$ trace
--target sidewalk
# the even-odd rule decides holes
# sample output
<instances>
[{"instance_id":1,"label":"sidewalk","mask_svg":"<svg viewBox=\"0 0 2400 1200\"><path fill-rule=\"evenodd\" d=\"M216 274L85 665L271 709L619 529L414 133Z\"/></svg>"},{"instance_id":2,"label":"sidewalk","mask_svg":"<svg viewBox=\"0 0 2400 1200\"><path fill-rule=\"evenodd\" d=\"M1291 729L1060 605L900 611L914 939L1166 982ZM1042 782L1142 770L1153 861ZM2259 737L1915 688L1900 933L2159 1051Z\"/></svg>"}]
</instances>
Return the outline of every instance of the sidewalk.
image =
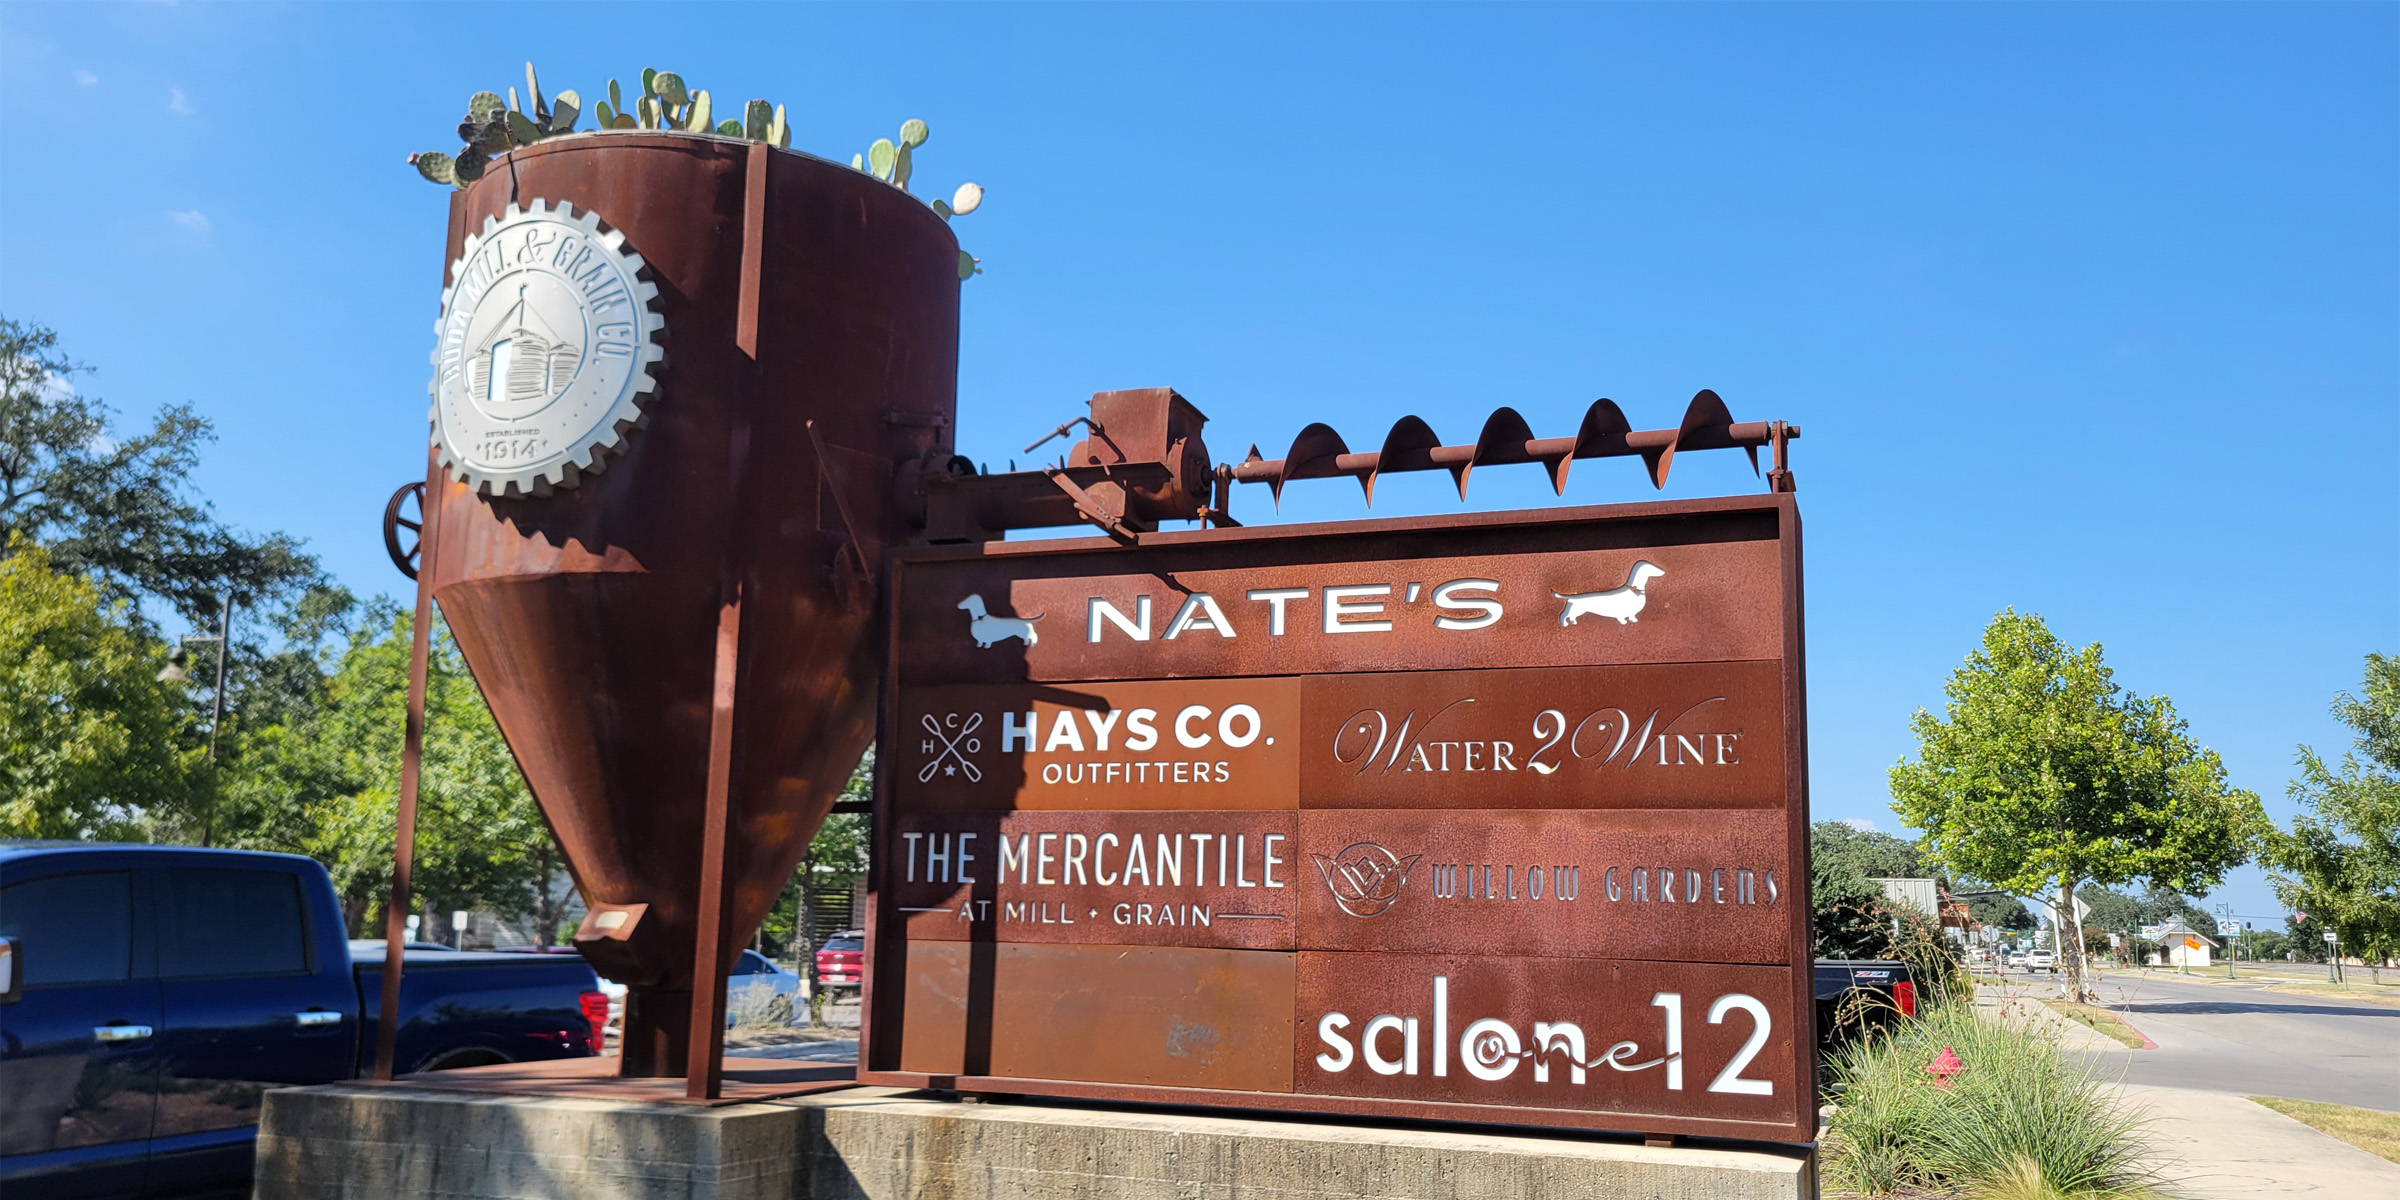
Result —
<instances>
[{"instance_id":1,"label":"sidewalk","mask_svg":"<svg viewBox=\"0 0 2400 1200\"><path fill-rule=\"evenodd\" d=\"M2400 1197L2400 1167L2243 1098L2228 1094L2136 1085L2120 1086L2129 1105L2148 1111L2156 1160L2172 1194L2192 1200L2233 1200L2250 1197L2301 1196L2365 1200Z\"/></svg>"},{"instance_id":2,"label":"sidewalk","mask_svg":"<svg viewBox=\"0 0 2400 1200\"><path fill-rule=\"evenodd\" d=\"M2154 1160L2172 1195L2190 1200L2237 1200L2249 1197L2301 1196L2364 1200L2400 1200L2400 1167L2239 1096L2225 1093L2120 1083L2116 1085L2128 1104L2148 1115ZM2091 1060L2102 1076L2121 1075L2112 1065L2117 1055L2138 1054L2041 1004L2042 990L1986 987L1977 988L1978 1013L2014 1027L2037 1029L2057 1036L2062 1052Z\"/></svg>"},{"instance_id":3,"label":"sidewalk","mask_svg":"<svg viewBox=\"0 0 2400 1200\"><path fill-rule=\"evenodd\" d=\"M2038 985L2019 986L2012 984L2005 986L1979 985L1976 990L1976 1002L1979 1015L2001 1021L2009 1027L2030 1029L2054 1035L2064 1053L2086 1058L2094 1052L2117 1054L2129 1052L2124 1045L2052 1009L2042 1001L2051 991Z\"/></svg>"}]
</instances>

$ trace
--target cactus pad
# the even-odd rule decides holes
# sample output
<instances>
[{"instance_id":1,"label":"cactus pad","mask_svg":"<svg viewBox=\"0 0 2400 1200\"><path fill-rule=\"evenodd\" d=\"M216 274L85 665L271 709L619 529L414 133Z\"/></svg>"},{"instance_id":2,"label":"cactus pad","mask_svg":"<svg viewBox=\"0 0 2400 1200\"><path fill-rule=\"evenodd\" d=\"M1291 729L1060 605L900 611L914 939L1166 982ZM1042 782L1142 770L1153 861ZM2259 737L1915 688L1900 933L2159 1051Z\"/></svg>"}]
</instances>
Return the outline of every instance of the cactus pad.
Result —
<instances>
[{"instance_id":1,"label":"cactus pad","mask_svg":"<svg viewBox=\"0 0 2400 1200\"><path fill-rule=\"evenodd\" d=\"M929 129L924 121L912 118L904 122L899 132L899 144L905 148L913 148L924 143L929 135Z\"/></svg>"},{"instance_id":2,"label":"cactus pad","mask_svg":"<svg viewBox=\"0 0 2400 1200\"><path fill-rule=\"evenodd\" d=\"M770 125L774 117L774 108L764 100L753 99L744 106L743 135L757 141L770 141Z\"/></svg>"},{"instance_id":3,"label":"cactus pad","mask_svg":"<svg viewBox=\"0 0 2400 1200\"><path fill-rule=\"evenodd\" d=\"M691 102L692 97L687 90L684 82L678 74L671 72L658 72L652 79L653 91L670 105L679 107Z\"/></svg>"},{"instance_id":4,"label":"cactus pad","mask_svg":"<svg viewBox=\"0 0 2400 1200\"><path fill-rule=\"evenodd\" d=\"M409 161L424 179L438 183L451 184L457 182L454 171L454 161L450 155L436 151L411 154Z\"/></svg>"},{"instance_id":5,"label":"cactus pad","mask_svg":"<svg viewBox=\"0 0 2400 1200\"><path fill-rule=\"evenodd\" d=\"M896 148L892 142L887 139L879 139L869 147L867 156L870 173L879 179L890 181L896 158Z\"/></svg>"},{"instance_id":6,"label":"cactus pad","mask_svg":"<svg viewBox=\"0 0 2400 1200\"><path fill-rule=\"evenodd\" d=\"M978 184L968 182L960 185L956 190L950 204L951 210L962 215L974 212L983 200L983 190Z\"/></svg>"}]
</instances>

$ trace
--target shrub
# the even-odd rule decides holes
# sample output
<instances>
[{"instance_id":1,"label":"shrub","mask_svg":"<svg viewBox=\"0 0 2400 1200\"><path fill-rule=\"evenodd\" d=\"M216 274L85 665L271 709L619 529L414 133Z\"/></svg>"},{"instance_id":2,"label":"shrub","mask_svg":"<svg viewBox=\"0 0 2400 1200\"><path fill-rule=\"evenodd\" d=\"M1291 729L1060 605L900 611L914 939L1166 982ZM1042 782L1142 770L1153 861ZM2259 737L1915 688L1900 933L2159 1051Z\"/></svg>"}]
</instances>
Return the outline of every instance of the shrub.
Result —
<instances>
[{"instance_id":1,"label":"shrub","mask_svg":"<svg viewBox=\"0 0 2400 1200\"><path fill-rule=\"evenodd\" d=\"M734 1026L780 1029L792 1024L794 1015L793 997L762 986L751 986L731 990L727 1007Z\"/></svg>"},{"instance_id":2,"label":"shrub","mask_svg":"<svg viewBox=\"0 0 2400 1200\"><path fill-rule=\"evenodd\" d=\"M1947 1004L1836 1054L1831 1070L1844 1095L1830 1122L1826 1181L1837 1188L1878 1196L1921 1191L2011 1198L2130 1197L2153 1195L2157 1177L2141 1162L2141 1118L2123 1108L2116 1094L2083 1063L2062 1056L2054 1039L1978 1019L1968 1004ZM1927 1068L1948 1048L1966 1068L1944 1087Z\"/></svg>"}]
</instances>

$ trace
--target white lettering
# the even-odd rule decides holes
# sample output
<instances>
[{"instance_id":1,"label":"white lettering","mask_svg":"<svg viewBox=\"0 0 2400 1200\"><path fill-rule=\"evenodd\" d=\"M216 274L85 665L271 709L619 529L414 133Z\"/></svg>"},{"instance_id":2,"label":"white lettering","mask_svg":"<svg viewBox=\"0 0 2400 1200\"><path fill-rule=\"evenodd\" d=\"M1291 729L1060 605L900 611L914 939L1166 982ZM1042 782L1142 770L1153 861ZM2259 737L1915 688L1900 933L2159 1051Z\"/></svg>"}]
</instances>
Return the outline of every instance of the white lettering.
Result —
<instances>
[{"instance_id":1,"label":"white lettering","mask_svg":"<svg viewBox=\"0 0 2400 1200\"><path fill-rule=\"evenodd\" d=\"M1197 749L1209 745L1211 739L1205 732L1194 734L1190 729L1191 723L1197 720L1205 720L1213 710L1201 705L1191 705L1182 709L1175 719L1173 728L1178 742L1186 748Z\"/></svg>"},{"instance_id":2,"label":"white lettering","mask_svg":"<svg viewBox=\"0 0 2400 1200\"><path fill-rule=\"evenodd\" d=\"M1310 588L1289 588L1285 589L1251 589L1245 593L1247 599L1256 602L1266 602L1269 606L1269 635L1279 637L1284 635L1286 626L1286 602L1296 599L1306 599L1310 594Z\"/></svg>"},{"instance_id":3,"label":"white lettering","mask_svg":"<svg viewBox=\"0 0 2400 1200\"><path fill-rule=\"evenodd\" d=\"M1318 1035L1339 1057L1322 1052L1316 1056L1316 1062L1320 1069L1337 1074L1347 1069L1354 1061L1354 1049L1351 1043L1337 1032L1350 1024L1350 1019L1341 1012L1328 1012L1318 1022Z\"/></svg>"},{"instance_id":4,"label":"white lettering","mask_svg":"<svg viewBox=\"0 0 2400 1200\"><path fill-rule=\"evenodd\" d=\"M1006 753L1015 750L1020 742L1029 750L1033 749L1037 736L1038 713L1032 711L1026 711L1022 725L1018 724L1016 712L1003 713L1003 731L1002 752Z\"/></svg>"},{"instance_id":5,"label":"white lettering","mask_svg":"<svg viewBox=\"0 0 2400 1200\"><path fill-rule=\"evenodd\" d=\"M1495 580L1470 578L1450 581L1437 586L1431 594L1432 602L1438 607L1466 612L1481 612L1479 616L1461 617L1445 614L1437 616L1434 623L1437 628L1452 630L1471 630L1485 628L1498 622L1503 614L1503 608L1498 599L1462 596L1458 593L1470 591L1496 591L1500 585Z\"/></svg>"},{"instance_id":6,"label":"white lettering","mask_svg":"<svg viewBox=\"0 0 2400 1200\"><path fill-rule=\"evenodd\" d=\"M1391 585L1352 585L1326 588L1324 592L1323 631L1328 634L1364 632L1386 632L1394 628L1391 620L1344 620L1351 617L1372 618L1385 612L1383 603L1349 603L1355 599L1373 596L1389 596Z\"/></svg>"},{"instance_id":7,"label":"white lettering","mask_svg":"<svg viewBox=\"0 0 2400 1200\"><path fill-rule=\"evenodd\" d=\"M1098 597L1090 598L1087 625L1087 642L1100 643L1103 620L1115 625L1123 633L1135 641L1149 641L1152 612L1152 598L1145 594L1136 599L1136 616L1130 619L1110 602Z\"/></svg>"},{"instance_id":8,"label":"white lettering","mask_svg":"<svg viewBox=\"0 0 2400 1200\"><path fill-rule=\"evenodd\" d=\"M1228 707L1221 715L1218 722L1218 736L1230 747L1239 748L1248 747L1259 735L1263 726L1260 715L1253 706L1238 703ZM1237 737L1232 731L1232 726L1237 716L1245 722L1247 727L1244 733Z\"/></svg>"},{"instance_id":9,"label":"white lettering","mask_svg":"<svg viewBox=\"0 0 2400 1200\"><path fill-rule=\"evenodd\" d=\"M1047 741L1043 747L1043 753L1053 753L1065 746L1081 754L1085 748L1077 722L1075 710L1063 709L1056 714L1056 719Z\"/></svg>"},{"instance_id":10,"label":"white lettering","mask_svg":"<svg viewBox=\"0 0 2400 1200\"><path fill-rule=\"evenodd\" d=\"M1126 717L1126 725L1129 735L1125 745L1127 750L1139 752L1150 750L1157 745L1159 737L1153 723L1157 715L1155 710L1145 707L1132 710Z\"/></svg>"},{"instance_id":11,"label":"white lettering","mask_svg":"<svg viewBox=\"0 0 2400 1200\"><path fill-rule=\"evenodd\" d=\"M1220 607L1208 592L1198 592L1190 595L1172 619L1163 640L1174 640L1183 632L1193 629L1209 630L1229 639L1236 636Z\"/></svg>"}]
</instances>

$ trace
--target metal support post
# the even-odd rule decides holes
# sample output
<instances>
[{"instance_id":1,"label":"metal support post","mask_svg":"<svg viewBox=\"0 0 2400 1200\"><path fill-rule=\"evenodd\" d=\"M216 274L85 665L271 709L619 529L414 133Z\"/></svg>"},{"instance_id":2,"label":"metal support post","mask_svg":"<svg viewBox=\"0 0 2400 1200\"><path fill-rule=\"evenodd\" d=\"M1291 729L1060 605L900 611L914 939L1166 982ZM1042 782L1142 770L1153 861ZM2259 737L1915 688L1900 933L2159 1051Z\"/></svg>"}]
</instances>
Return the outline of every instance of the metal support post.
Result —
<instances>
[{"instance_id":1,"label":"metal support post","mask_svg":"<svg viewBox=\"0 0 2400 1200\"><path fill-rule=\"evenodd\" d=\"M438 463L430 462L421 513L420 550L400 782L395 819L394 864L386 910L385 960L382 972L373 1078L386 1082L394 1078L400 986L404 954L405 922L412 892L413 849L424 732L430 634L434 613L432 592L435 560L436 519L432 516L443 484Z\"/></svg>"}]
</instances>

